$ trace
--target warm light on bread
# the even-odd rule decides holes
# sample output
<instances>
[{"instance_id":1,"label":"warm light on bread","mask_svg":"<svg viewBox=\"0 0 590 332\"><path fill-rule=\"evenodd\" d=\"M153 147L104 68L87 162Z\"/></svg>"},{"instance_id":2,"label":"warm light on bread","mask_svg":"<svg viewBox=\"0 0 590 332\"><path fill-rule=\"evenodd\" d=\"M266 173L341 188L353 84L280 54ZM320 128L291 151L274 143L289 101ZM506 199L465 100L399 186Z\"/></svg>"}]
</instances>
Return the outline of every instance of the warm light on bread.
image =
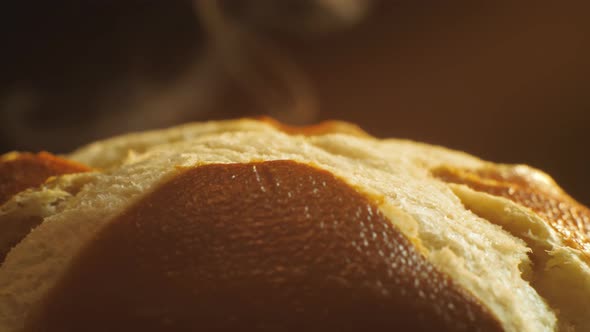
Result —
<instances>
[{"instance_id":1,"label":"warm light on bread","mask_svg":"<svg viewBox=\"0 0 590 332\"><path fill-rule=\"evenodd\" d=\"M0 233L6 256L0 267L0 331L192 331L196 330L325 331L396 330L411 331L590 331L589 210L565 194L547 175L528 167L492 164L461 152L405 140L373 138L352 124L333 122L305 128L288 127L267 119L253 120L238 120L190 124L170 129L131 134L93 143L63 158L85 166L72 174L60 175L19 189L0 208ZM11 178L6 176L0 186L9 187Z\"/></svg>"}]
</instances>

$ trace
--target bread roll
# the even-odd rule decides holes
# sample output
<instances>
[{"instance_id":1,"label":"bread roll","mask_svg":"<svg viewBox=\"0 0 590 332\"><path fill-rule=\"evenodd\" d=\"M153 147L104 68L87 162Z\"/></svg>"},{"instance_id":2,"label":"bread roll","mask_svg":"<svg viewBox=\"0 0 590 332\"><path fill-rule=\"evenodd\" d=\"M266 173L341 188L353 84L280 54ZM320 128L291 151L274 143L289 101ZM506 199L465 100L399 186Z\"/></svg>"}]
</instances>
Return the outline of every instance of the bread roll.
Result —
<instances>
[{"instance_id":1,"label":"bread roll","mask_svg":"<svg viewBox=\"0 0 590 332\"><path fill-rule=\"evenodd\" d=\"M58 175L11 196L0 208L0 234L7 234L8 253L0 266L0 331L193 331L197 330L274 331L590 331L590 211L563 192L546 174L526 166L493 164L464 153L406 140L373 138L352 124L331 122L304 128L291 128L269 120L238 120L190 124L169 129L132 134L93 143L63 158L88 166L74 174ZM12 231L24 223L29 227L27 232Z\"/></svg>"}]
</instances>

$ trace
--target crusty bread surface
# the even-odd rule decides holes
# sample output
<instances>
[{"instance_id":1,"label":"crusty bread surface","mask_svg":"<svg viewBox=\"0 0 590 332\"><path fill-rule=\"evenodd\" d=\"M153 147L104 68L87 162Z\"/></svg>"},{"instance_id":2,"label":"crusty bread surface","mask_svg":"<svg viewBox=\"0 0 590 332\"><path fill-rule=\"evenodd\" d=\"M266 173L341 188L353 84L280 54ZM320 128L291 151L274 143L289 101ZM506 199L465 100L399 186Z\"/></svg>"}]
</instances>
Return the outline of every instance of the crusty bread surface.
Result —
<instances>
[{"instance_id":1,"label":"crusty bread surface","mask_svg":"<svg viewBox=\"0 0 590 332\"><path fill-rule=\"evenodd\" d=\"M295 177L324 179L328 176L339 181L334 188L349 188L360 195L357 201L372 207L400 237L398 246L408 246L428 272L424 280L451 280L433 282L433 288L421 288L419 278L408 274L408 266L387 269L379 283L392 279L417 280L414 299L407 302L443 322L440 330L469 330L475 320L483 321L481 330L532 331L590 331L590 253L588 209L568 197L547 175L530 167L492 164L464 153L426 144L396 139L376 139L351 124L336 122L305 129L287 127L268 120L245 119L191 124L158 131L131 134L91 144L63 157L88 166L96 171L58 176L47 182L14 195L0 207L0 242L12 244L0 268L0 331L33 331L43 324L52 300L70 292L63 282L72 279L83 264L81 257L92 257L117 226L128 216L148 209L165 210L181 219L195 211L216 205L215 192L231 186L222 177L232 175L230 171L217 173L196 193L208 204L190 205L183 185L169 186L188 174L219 165L242 165L259 186L252 190L232 191L235 210L243 211L244 223L259 215L288 220L285 214L272 206L258 206L252 197L264 202L264 193L288 180L274 168L291 169ZM334 225L334 236L322 239L328 243L377 243L377 233L369 232L361 238L349 237ZM182 287L203 274L228 273L216 265L208 265L210 270L188 272L174 287ZM169 197L184 197L173 211L152 198L165 191ZM313 205L313 188L301 210L332 211L328 200L320 206ZM380 287L386 294L378 299L397 302L403 295L392 285ZM358 289L355 282L349 281L339 294L347 289L354 295ZM274 162L288 162L305 167L305 172L296 173L300 166L266 164ZM464 322L454 316L456 303L460 303ZM421 304L419 297L430 297L435 305ZM359 213L359 218L372 225L371 216ZM249 205L260 209L247 218ZM31 231L21 231L26 220L36 220L27 226ZM193 236L201 241L218 241L214 238ZM188 264L191 259L180 258L177 264ZM342 263L345 271L358 265ZM292 243L286 234L279 242ZM298 293L307 288L291 285ZM343 246L342 256L352 259ZM97 270L95 274L118 272ZM309 227L322 222L319 217ZM326 260L336 260L337 252ZM414 264L401 260L394 264ZM384 250L375 248L376 257ZM313 260L304 266L320 264ZM290 250L280 255L294 255ZM253 252L253 259L263 259ZM427 322L429 317L415 317ZM337 204L338 194L331 199ZM287 189L285 200L291 199ZM290 184L296 193L295 181Z\"/></svg>"}]
</instances>

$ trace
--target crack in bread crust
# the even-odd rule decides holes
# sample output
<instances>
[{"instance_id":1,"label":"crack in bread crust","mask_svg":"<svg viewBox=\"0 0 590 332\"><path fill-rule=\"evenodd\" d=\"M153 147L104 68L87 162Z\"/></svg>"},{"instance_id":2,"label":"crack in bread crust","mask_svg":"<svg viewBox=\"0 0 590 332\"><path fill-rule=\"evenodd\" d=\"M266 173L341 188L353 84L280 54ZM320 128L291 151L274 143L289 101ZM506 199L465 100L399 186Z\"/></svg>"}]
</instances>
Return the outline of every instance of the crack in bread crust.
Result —
<instances>
[{"instance_id":1,"label":"crack in bread crust","mask_svg":"<svg viewBox=\"0 0 590 332\"><path fill-rule=\"evenodd\" d=\"M10 153L0 157L0 205L6 202L14 195L26 189L39 186L52 176L91 171L88 167L79 163L57 157L47 152L41 152L37 154L27 153Z\"/></svg>"},{"instance_id":2,"label":"crack in bread crust","mask_svg":"<svg viewBox=\"0 0 590 332\"><path fill-rule=\"evenodd\" d=\"M432 171L435 176L447 182L466 185L472 189L493 195L503 197L530 209L541 217L561 236L566 245L583 253L586 262L590 264L590 210L566 194L554 183L544 184L538 184L534 180L537 171L527 168L498 168L464 169L449 167L442 167Z\"/></svg>"}]
</instances>

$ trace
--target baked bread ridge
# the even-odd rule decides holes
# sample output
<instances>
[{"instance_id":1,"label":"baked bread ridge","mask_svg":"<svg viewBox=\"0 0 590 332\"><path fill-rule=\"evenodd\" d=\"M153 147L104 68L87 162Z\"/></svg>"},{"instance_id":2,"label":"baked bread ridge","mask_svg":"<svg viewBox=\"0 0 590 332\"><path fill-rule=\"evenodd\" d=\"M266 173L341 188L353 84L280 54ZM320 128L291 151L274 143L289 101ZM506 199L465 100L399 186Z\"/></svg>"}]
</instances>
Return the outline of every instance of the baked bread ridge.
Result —
<instances>
[{"instance_id":1,"label":"baked bread ridge","mask_svg":"<svg viewBox=\"0 0 590 332\"><path fill-rule=\"evenodd\" d=\"M157 133L152 133L149 142L138 134L130 140L139 141L142 151L128 156L123 146L137 146L137 143L126 145L122 137L116 142L115 157L109 159L108 171L96 175L74 196L68 199L61 211L45 219L44 223L32 232L11 252L0 269L0 313L8 313L5 317L0 316L0 330L4 327L9 331L20 324L31 307L60 277L59 273L74 259L73 254L80 251L85 242L128 206L175 176L178 167L224 163L247 163L256 161L291 160L327 170L362 191L383 199L379 209L409 238L422 243L423 253L437 268L454 278L457 283L473 294L498 317L507 331L552 331L555 326L555 317L539 295L520 275L519 267L530 265L527 255L528 248L523 241L500 228L466 210L447 184L433 179L429 171L436 166L451 164L476 168L491 165L466 154L406 141L375 139L347 133L335 133L316 136L288 136L279 129L267 123L246 120L249 127L224 133L213 124L205 124L210 129L200 131L198 123L184 128L191 132L188 138L177 134L170 144L168 139L159 140ZM44 283L32 291L28 282L10 282L27 278L42 279ZM463 239L454 239L440 233L441 224L448 228L450 233L463 235ZM98 160L101 153L109 150L109 143L100 143L100 152L87 160ZM63 248L52 247L55 237L64 238ZM392 212L402 210L410 218L393 217ZM24 259L28 263L37 259L35 265L22 269ZM226 126L242 126L239 121L234 124L226 121ZM35 251L44 253L36 257L29 257ZM101 197L100 192L109 192L110 197ZM45 242L46 248L39 250L38 244ZM50 265L46 259L55 261ZM17 303L15 307L6 306Z\"/></svg>"},{"instance_id":2,"label":"baked bread ridge","mask_svg":"<svg viewBox=\"0 0 590 332\"><path fill-rule=\"evenodd\" d=\"M316 126L296 127L288 126L265 116L258 119L245 118L234 120L226 120L192 123L182 125L169 128L126 134L88 144L67 155L67 158L97 168L106 168L116 166L126 159L129 153L140 154L158 145L186 141L202 136L220 133L237 132L270 132L278 130L286 133L303 134L310 136L336 132L345 133L357 136L369 136L357 126L343 121L326 121Z\"/></svg>"}]
</instances>

